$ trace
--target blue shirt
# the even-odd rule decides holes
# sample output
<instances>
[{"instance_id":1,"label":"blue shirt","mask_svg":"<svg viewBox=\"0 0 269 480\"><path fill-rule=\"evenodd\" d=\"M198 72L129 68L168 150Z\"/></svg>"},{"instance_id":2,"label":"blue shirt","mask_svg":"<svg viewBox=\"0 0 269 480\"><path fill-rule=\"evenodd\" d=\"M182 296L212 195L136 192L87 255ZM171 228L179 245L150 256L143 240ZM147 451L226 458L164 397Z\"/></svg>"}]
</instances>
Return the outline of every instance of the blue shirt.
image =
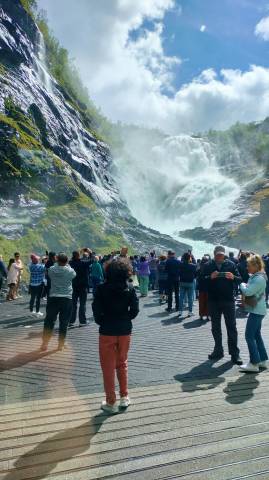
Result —
<instances>
[{"instance_id":1,"label":"blue shirt","mask_svg":"<svg viewBox=\"0 0 269 480\"><path fill-rule=\"evenodd\" d=\"M245 308L248 312L253 313L260 315L266 315L267 311L266 307L265 298L266 279L264 274L258 272L258 273L251 275L247 284L243 283L240 284L240 288L244 296L251 296L255 295L258 301L257 305L254 307L248 306L250 305L245 305Z\"/></svg>"},{"instance_id":2,"label":"blue shirt","mask_svg":"<svg viewBox=\"0 0 269 480\"><path fill-rule=\"evenodd\" d=\"M43 264L37 264L31 263L30 265L29 263L30 279L30 286L37 286L41 285L44 281L45 271L45 265Z\"/></svg>"}]
</instances>

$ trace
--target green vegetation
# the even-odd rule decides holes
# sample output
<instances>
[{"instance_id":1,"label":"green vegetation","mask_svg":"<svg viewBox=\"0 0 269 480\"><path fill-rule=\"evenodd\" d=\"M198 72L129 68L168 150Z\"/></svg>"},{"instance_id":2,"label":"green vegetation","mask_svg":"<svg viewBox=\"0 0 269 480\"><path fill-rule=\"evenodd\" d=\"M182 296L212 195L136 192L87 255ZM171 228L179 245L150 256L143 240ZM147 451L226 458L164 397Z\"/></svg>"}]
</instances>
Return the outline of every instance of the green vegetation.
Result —
<instances>
[{"instance_id":1,"label":"green vegetation","mask_svg":"<svg viewBox=\"0 0 269 480\"><path fill-rule=\"evenodd\" d=\"M247 164L247 159L256 161L258 165L265 167L269 172L269 119L267 119L260 124L254 123L245 124L237 123L226 131L218 131L210 130L207 135L208 139L217 144L219 152L223 152L226 156L230 154L232 158L233 154L237 150L245 161L246 166Z\"/></svg>"},{"instance_id":2,"label":"green vegetation","mask_svg":"<svg viewBox=\"0 0 269 480\"><path fill-rule=\"evenodd\" d=\"M0 76L4 76L6 73L6 69L5 65L3 65L0 61Z\"/></svg>"},{"instance_id":3,"label":"green vegetation","mask_svg":"<svg viewBox=\"0 0 269 480\"><path fill-rule=\"evenodd\" d=\"M67 203L60 205L50 204L34 228L29 228L23 237L15 240L9 240L0 236L0 252L5 258L9 258L16 250L19 250L26 261L31 250L41 254L47 250L54 249L58 251L63 250L69 253L73 250L85 246L89 246L98 252L109 252L118 248L126 243L121 235L115 230L111 228L107 229L104 224L104 220L91 199L80 192L75 199Z\"/></svg>"}]
</instances>

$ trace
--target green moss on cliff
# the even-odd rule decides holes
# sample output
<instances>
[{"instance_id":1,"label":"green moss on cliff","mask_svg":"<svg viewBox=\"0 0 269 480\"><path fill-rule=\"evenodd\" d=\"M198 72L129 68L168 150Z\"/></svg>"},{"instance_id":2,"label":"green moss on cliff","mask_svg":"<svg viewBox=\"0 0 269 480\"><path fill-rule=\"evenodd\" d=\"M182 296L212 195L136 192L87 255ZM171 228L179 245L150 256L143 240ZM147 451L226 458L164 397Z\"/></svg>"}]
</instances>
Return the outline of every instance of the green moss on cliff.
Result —
<instances>
[{"instance_id":1,"label":"green moss on cliff","mask_svg":"<svg viewBox=\"0 0 269 480\"><path fill-rule=\"evenodd\" d=\"M109 252L115 249L119 249L122 245L126 243L121 235L115 230L107 230L104 223L104 219L98 211L93 201L87 196L80 192L76 199L62 205L57 205L49 204L44 214L33 228L27 230L25 234L22 238L15 240L8 240L0 235L0 253L6 258L13 255L14 251L19 250L26 261L32 251L42 254L47 250L65 251L69 253L73 250L87 245L99 252Z\"/></svg>"}]
</instances>

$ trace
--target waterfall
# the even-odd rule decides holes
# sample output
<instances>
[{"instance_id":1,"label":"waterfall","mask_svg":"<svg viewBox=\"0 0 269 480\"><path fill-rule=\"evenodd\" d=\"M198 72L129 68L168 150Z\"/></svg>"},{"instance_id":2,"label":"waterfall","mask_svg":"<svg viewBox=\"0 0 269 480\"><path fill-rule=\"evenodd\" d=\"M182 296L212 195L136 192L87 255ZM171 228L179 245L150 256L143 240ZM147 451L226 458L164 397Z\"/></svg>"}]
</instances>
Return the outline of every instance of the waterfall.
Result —
<instances>
[{"instance_id":1,"label":"waterfall","mask_svg":"<svg viewBox=\"0 0 269 480\"><path fill-rule=\"evenodd\" d=\"M39 37L38 50L38 54L35 58L35 61L37 73L40 83L43 85L47 92L51 95L53 95L53 83L50 75L47 70L46 59L46 49L44 39L42 33L40 31Z\"/></svg>"},{"instance_id":2,"label":"waterfall","mask_svg":"<svg viewBox=\"0 0 269 480\"><path fill-rule=\"evenodd\" d=\"M146 152L144 143L137 140L130 145L128 155L117 156L115 160L116 175L121 194L126 201L133 215L145 225L174 236L178 236L180 231L197 227L209 228L214 221L227 219L235 209L235 201L240 195L241 190L234 179L226 176L218 167L214 153L210 143L200 138L195 138L188 135L181 135L164 138L159 145L152 146Z\"/></svg>"}]
</instances>

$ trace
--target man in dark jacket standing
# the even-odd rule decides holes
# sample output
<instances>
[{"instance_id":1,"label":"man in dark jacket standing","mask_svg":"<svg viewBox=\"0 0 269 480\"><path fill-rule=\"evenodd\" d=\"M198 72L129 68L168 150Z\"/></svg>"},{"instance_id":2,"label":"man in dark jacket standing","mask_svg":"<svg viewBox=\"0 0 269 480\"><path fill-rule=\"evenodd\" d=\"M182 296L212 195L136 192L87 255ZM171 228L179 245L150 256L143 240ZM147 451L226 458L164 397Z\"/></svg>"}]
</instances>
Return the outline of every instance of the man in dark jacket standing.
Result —
<instances>
[{"instance_id":1,"label":"man in dark jacket standing","mask_svg":"<svg viewBox=\"0 0 269 480\"><path fill-rule=\"evenodd\" d=\"M175 293L175 299L176 311L179 311L179 284L180 266L180 262L175 256L175 252L171 251L168 251L168 258L166 262L167 281L168 299L168 307L166 310L170 313L172 310L172 302L173 290Z\"/></svg>"},{"instance_id":2,"label":"man in dark jacket standing","mask_svg":"<svg viewBox=\"0 0 269 480\"><path fill-rule=\"evenodd\" d=\"M71 328L73 327L76 321L78 299L79 301L79 326L83 326L87 325L86 316L86 307L87 297L89 286L89 271L88 264L80 259L80 253L74 250L72 258L69 263L72 269L76 272L76 276L73 280L72 308L72 314L70 319L69 326Z\"/></svg>"},{"instance_id":3,"label":"man in dark jacket standing","mask_svg":"<svg viewBox=\"0 0 269 480\"><path fill-rule=\"evenodd\" d=\"M221 318L222 314L224 315L228 338L228 347L232 362L241 366L242 362L239 355L240 351L237 345L238 341L238 336L236 324L235 304L234 293L234 285L241 282L241 278L235 264L229 260L225 260L225 248L221 246L217 246L214 251L214 259L205 266L204 272L204 276L207 281L208 289L209 311L212 323L212 333L215 343L215 347L213 351L209 356L209 360L220 360L224 355L222 341Z\"/></svg>"}]
</instances>

